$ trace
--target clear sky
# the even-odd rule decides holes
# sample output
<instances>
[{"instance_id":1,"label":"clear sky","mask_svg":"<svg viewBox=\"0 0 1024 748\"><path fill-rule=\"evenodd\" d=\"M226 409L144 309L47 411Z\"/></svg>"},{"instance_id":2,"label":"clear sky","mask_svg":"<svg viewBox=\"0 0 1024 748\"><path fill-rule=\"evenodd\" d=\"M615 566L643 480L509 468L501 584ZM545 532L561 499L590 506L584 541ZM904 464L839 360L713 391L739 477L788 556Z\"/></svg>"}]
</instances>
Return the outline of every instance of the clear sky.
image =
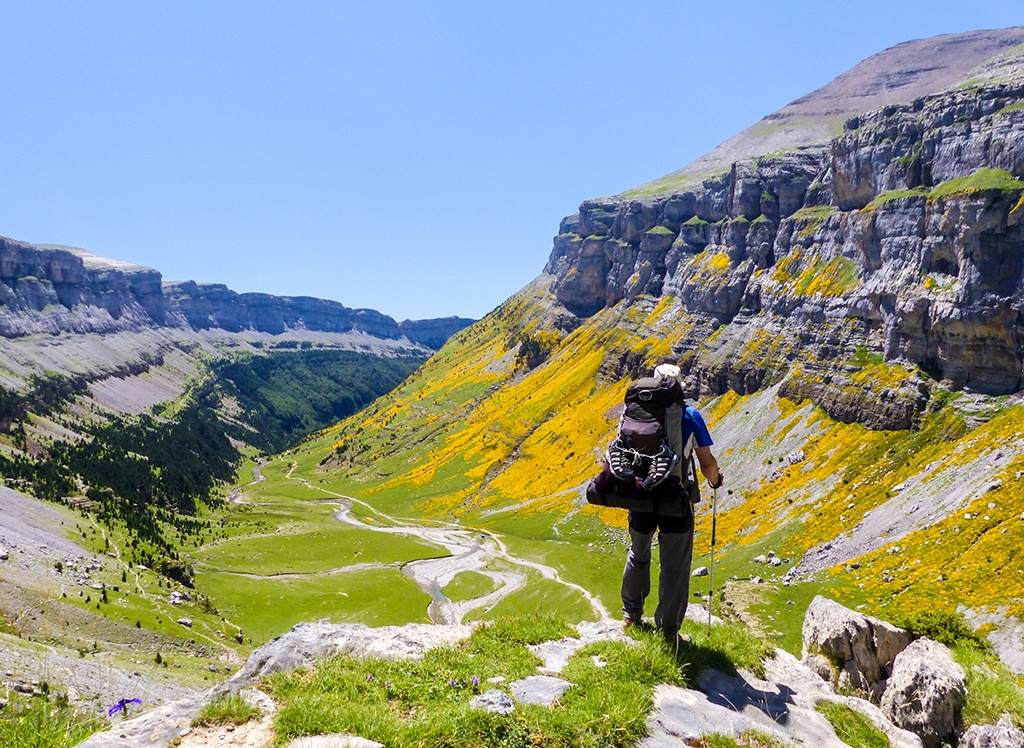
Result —
<instances>
[{"instance_id":1,"label":"clear sky","mask_svg":"<svg viewBox=\"0 0 1024 748\"><path fill-rule=\"evenodd\" d=\"M360 2L9 2L0 7L0 169L0 233L31 241L61 243L156 267L168 278L227 283L237 290L326 297L401 317L480 316L536 276L546 259L559 220L587 197L615 193L674 170L774 109L830 80L868 55L901 41L941 33L1024 24L1020 2L723 2Z\"/></svg>"}]
</instances>

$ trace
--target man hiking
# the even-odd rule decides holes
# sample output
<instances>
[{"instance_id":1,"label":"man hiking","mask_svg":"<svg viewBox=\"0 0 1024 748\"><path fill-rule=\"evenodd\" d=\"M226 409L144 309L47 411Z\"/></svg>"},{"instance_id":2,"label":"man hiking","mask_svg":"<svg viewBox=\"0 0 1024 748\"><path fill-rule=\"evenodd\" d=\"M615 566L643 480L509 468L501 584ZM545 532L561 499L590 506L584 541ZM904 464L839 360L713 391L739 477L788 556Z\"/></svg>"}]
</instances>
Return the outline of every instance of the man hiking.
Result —
<instances>
[{"instance_id":1,"label":"man hiking","mask_svg":"<svg viewBox=\"0 0 1024 748\"><path fill-rule=\"evenodd\" d=\"M680 626L685 616L688 600L693 538L693 514L690 506L684 506L680 517L677 511L669 512L629 510L628 527L631 544L624 570L621 592L625 627L641 624L645 600L650 591L650 567L652 542L655 530L659 531L660 560L659 601L655 614L655 625L671 645L676 643ZM668 443L679 458L672 469L683 486L696 480L696 475L690 476L691 457L695 456L705 477L713 488L721 487L724 478L711 448L713 441L701 415L693 406L685 403L680 396L677 402L665 410L665 427ZM676 387L680 377L680 368L672 364L662 364L654 369L654 378ZM690 494L682 496L681 501L689 505Z\"/></svg>"}]
</instances>

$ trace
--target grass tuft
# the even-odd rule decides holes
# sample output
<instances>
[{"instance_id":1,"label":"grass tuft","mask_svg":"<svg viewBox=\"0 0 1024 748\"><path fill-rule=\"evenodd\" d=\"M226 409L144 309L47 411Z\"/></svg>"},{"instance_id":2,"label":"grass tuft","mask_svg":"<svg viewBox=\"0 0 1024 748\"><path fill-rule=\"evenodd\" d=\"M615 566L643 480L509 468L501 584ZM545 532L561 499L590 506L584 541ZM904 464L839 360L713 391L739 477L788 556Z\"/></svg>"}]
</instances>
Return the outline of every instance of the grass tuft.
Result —
<instances>
[{"instance_id":1,"label":"grass tuft","mask_svg":"<svg viewBox=\"0 0 1024 748\"><path fill-rule=\"evenodd\" d=\"M63 703L36 698L32 699L13 699L0 713L0 744L6 748L71 748L87 738L103 726L98 720L83 715Z\"/></svg>"},{"instance_id":2,"label":"grass tuft","mask_svg":"<svg viewBox=\"0 0 1024 748\"><path fill-rule=\"evenodd\" d=\"M1017 179L1007 170L988 167L982 167L969 175L947 180L933 188L929 194L929 202L952 196L967 195L996 190L1007 192L1013 192L1024 191L1024 180Z\"/></svg>"},{"instance_id":3,"label":"grass tuft","mask_svg":"<svg viewBox=\"0 0 1024 748\"><path fill-rule=\"evenodd\" d=\"M828 720L839 739L853 748L889 748L890 743L887 736L877 728L861 713L842 703L822 700L817 703L815 709Z\"/></svg>"},{"instance_id":4,"label":"grass tuft","mask_svg":"<svg viewBox=\"0 0 1024 748\"><path fill-rule=\"evenodd\" d=\"M972 629L962 615L951 611L935 610L918 611L897 621L897 625L906 629L917 638L927 638L932 639L952 648L961 645L984 652L991 652L991 646L987 640Z\"/></svg>"},{"instance_id":5,"label":"grass tuft","mask_svg":"<svg viewBox=\"0 0 1024 748\"><path fill-rule=\"evenodd\" d=\"M991 724L996 722L1006 713L1017 727L1024 728L1024 691L1017 679L996 657L962 642L953 647L954 658L965 670L967 677L967 695L963 716L965 726Z\"/></svg>"},{"instance_id":6,"label":"grass tuft","mask_svg":"<svg viewBox=\"0 0 1024 748\"><path fill-rule=\"evenodd\" d=\"M218 698L205 706L193 720L192 727L212 725L240 725L250 721L260 714L259 709L249 703L239 695L233 694Z\"/></svg>"},{"instance_id":7,"label":"grass tuft","mask_svg":"<svg viewBox=\"0 0 1024 748\"><path fill-rule=\"evenodd\" d=\"M790 744L783 739L759 730L748 730L741 733L737 738L719 733L714 733L702 736L697 744L697 748L785 748Z\"/></svg>"}]
</instances>

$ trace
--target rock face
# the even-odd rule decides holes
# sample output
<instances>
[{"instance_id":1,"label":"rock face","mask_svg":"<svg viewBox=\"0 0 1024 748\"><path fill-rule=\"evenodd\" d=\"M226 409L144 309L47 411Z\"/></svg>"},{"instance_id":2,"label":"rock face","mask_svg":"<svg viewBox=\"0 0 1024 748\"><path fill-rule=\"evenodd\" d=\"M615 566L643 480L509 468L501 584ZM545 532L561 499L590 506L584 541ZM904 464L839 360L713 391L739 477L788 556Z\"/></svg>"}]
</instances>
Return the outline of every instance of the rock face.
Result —
<instances>
[{"instance_id":1,"label":"rock face","mask_svg":"<svg viewBox=\"0 0 1024 748\"><path fill-rule=\"evenodd\" d=\"M838 686L864 693L877 703L881 697L897 657L911 642L913 637L909 632L877 619L854 612L827 598L816 596L808 609L804 620L802 632L805 661L819 674L824 675L825 671L818 657L823 656L836 665Z\"/></svg>"},{"instance_id":2,"label":"rock face","mask_svg":"<svg viewBox=\"0 0 1024 748\"><path fill-rule=\"evenodd\" d=\"M1024 111L1012 106L1024 98L1024 80L948 91L850 118L842 135L824 145L737 162L726 172L685 191L641 199L609 198L583 201L577 214L563 220L546 268L557 301L577 319L642 294L676 299L693 331L675 348L694 389L702 394L734 390L742 394L785 380L782 396L813 400L838 420L864 422L875 428L910 428L927 404L931 379L989 394L1016 393L1024 376L1024 227L1021 223L1024 167ZM848 362L858 349L878 369L869 376L852 376ZM716 346L687 357L713 334ZM929 376L916 376L908 365L918 367Z\"/></svg>"},{"instance_id":3,"label":"rock face","mask_svg":"<svg viewBox=\"0 0 1024 748\"><path fill-rule=\"evenodd\" d=\"M961 714L966 695L966 678L963 669L954 661L945 647L937 642L921 639L914 642L896 657L891 678L882 698L881 707L886 716L896 724L919 735L927 748L937 746L948 740L952 740L961 726Z\"/></svg>"},{"instance_id":4,"label":"rock face","mask_svg":"<svg viewBox=\"0 0 1024 748\"><path fill-rule=\"evenodd\" d=\"M393 339L404 337L433 349L441 346L450 335L472 323L470 319L455 317L425 320L407 320L401 323L375 310L349 308L337 302L308 297L282 297L256 293L238 294L222 284L200 284L193 282L163 283L160 273L154 269L100 258L80 250L58 247L41 247L0 236L0 336L15 337L36 333L79 333L145 329L166 326L203 330L218 329L233 332L249 330L277 334L292 330L306 330L335 333L362 332L375 337Z\"/></svg>"}]
</instances>

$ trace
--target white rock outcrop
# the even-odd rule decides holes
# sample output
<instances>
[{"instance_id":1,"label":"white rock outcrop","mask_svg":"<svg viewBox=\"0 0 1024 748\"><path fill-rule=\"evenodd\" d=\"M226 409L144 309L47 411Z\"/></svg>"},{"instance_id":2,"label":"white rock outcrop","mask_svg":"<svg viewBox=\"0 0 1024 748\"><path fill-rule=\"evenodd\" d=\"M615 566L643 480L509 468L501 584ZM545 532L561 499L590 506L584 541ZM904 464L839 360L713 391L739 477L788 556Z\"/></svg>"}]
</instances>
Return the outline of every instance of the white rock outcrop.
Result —
<instances>
[{"instance_id":1,"label":"white rock outcrop","mask_svg":"<svg viewBox=\"0 0 1024 748\"><path fill-rule=\"evenodd\" d=\"M883 621L853 611L832 600L817 595L810 605L805 617L802 631L804 656L822 655L835 663L839 670L838 686L863 693L877 703L884 689L895 659L914 639L910 633Z\"/></svg>"},{"instance_id":2,"label":"white rock outcrop","mask_svg":"<svg viewBox=\"0 0 1024 748\"><path fill-rule=\"evenodd\" d=\"M963 669L953 660L949 650L940 643L927 639L919 639L908 646L896 657L891 676L881 700L882 711L895 724L920 736L926 748L932 748L954 738L961 726L961 715L966 695L966 676Z\"/></svg>"}]
</instances>

